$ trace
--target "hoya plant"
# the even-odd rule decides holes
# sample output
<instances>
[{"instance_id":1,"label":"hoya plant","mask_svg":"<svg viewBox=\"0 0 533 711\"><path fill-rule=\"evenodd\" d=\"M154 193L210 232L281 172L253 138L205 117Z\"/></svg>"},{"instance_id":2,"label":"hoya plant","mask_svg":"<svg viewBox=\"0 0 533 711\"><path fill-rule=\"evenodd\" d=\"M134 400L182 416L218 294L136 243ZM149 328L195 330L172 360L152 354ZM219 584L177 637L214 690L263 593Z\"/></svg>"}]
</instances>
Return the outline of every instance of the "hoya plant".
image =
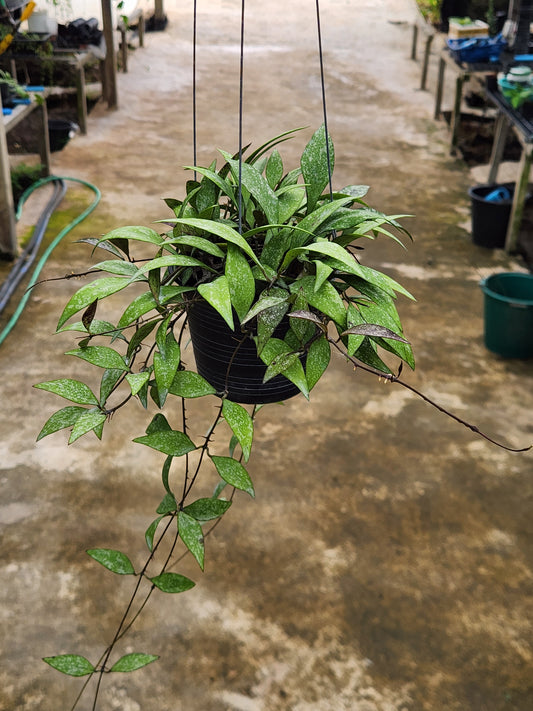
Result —
<instances>
[{"instance_id":1,"label":"hoya plant","mask_svg":"<svg viewBox=\"0 0 533 711\"><path fill-rule=\"evenodd\" d=\"M46 657L44 661L62 673L87 677L72 709L93 680L93 706L96 710L104 674L131 671L155 661L158 651L121 654L123 640L153 594L185 592L194 586L193 580L173 570L184 551L203 569L206 537L233 503L236 490L254 497L254 486L247 468L252 449L255 420L261 405L301 393L307 398L327 369L333 348L343 353L347 362L396 382L403 362L414 369L414 358L395 306L396 294L411 298L408 292L389 276L360 263L358 256L362 241L380 236L396 240L408 234L398 221L403 216L388 216L366 205L367 186L352 186L333 191L334 147L323 126L308 141L298 165L287 170L277 147L294 134L291 130L253 151L248 149L235 156L224 151L207 167L190 167L184 199L166 199L170 214L151 226L123 226L88 242L104 256L88 272L93 279L73 294L59 318L58 332L70 331L79 341L67 354L77 359L91 380L99 373L99 387L90 386L82 379L60 378L35 385L69 402L49 418L37 438L68 428L70 444L90 432L100 439L110 416L136 400L147 412L145 432L134 432L133 446L150 447L162 456L161 501L144 534L146 562L137 569L126 552L92 547L87 552L93 560L115 574L131 578L131 598L100 658L90 660L82 653ZM189 416L190 399L207 398L214 414L207 432ZM195 494L201 472L203 484L211 476L212 494L208 497ZM230 438L222 450L217 432L229 430ZM252 391L244 385L251 369L256 382ZM243 370L238 356L248 348ZM198 366L188 344L191 335Z\"/></svg>"}]
</instances>

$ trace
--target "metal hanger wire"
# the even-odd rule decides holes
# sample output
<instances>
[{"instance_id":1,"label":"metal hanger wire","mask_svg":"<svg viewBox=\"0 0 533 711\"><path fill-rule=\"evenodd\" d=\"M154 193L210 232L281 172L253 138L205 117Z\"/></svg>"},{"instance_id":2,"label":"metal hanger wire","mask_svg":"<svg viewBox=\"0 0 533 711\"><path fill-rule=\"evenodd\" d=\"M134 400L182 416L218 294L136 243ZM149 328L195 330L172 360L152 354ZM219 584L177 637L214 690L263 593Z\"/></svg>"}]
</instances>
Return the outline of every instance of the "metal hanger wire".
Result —
<instances>
[{"instance_id":1,"label":"metal hanger wire","mask_svg":"<svg viewBox=\"0 0 533 711\"><path fill-rule=\"evenodd\" d=\"M240 39L239 68L239 98L238 121L238 221L239 233L242 234L243 219L242 214L242 173L243 151L243 125L244 61L245 15L245 0L241 0ZM324 129L325 133L326 151L330 200L333 198L331 155L330 151L326 93L324 63L322 37L320 7L319 0L316 0L316 16L322 105ZM196 67L197 31L197 0L193 2L193 16L192 85L193 141L193 158L195 167L197 160L197 82Z\"/></svg>"}]
</instances>

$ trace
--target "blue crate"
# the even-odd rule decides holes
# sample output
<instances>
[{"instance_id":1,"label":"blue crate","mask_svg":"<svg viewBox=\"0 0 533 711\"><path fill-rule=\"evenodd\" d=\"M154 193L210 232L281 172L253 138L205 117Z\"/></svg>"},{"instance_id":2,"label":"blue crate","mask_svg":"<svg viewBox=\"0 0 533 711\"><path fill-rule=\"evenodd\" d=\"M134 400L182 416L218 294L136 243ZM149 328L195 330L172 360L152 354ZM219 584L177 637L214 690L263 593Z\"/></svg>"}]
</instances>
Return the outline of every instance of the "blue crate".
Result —
<instances>
[{"instance_id":1,"label":"blue crate","mask_svg":"<svg viewBox=\"0 0 533 711\"><path fill-rule=\"evenodd\" d=\"M458 62L463 62L468 64L485 63L495 63L499 61L500 54L507 44L505 39L500 34L492 38L486 37L481 37L458 39L447 39L447 43L451 56Z\"/></svg>"}]
</instances>

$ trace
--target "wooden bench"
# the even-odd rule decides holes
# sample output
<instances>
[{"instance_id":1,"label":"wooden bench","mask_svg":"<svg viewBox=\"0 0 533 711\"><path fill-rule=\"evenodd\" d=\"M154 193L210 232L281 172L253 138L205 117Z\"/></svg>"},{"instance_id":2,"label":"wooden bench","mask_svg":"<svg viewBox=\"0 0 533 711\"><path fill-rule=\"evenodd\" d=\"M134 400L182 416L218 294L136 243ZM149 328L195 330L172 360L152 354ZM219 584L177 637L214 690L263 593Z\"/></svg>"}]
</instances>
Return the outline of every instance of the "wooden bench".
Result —
<instances>
[{"instance_id":1,"label":"wooden bench","mask_svg":"<svg viewBox=\"0 0 533 711\"><path fill-rule=\"evenodd\" d=\"M22 121L26 119L35 109L39 113L39 125L37 138L38 142L38 150L45 175L50 175L50 151L48 131L48 120L46 100L37 101L33 95L30 103L16 106L10 115L3 115L3 120L0 126L0 243L0 254L12 257L16 256L18 249L15 215L15 209L11 184L9 157L7 147L6 135Z\"/></svg>"}]
</instances>

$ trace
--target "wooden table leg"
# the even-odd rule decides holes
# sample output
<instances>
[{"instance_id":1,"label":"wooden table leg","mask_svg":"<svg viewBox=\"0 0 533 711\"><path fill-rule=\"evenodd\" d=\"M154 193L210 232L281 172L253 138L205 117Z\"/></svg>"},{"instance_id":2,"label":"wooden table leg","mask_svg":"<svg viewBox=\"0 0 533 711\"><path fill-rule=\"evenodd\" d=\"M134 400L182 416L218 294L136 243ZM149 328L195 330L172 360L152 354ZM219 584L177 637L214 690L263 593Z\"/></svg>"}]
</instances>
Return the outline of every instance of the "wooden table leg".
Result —
<instances>
[{"instance_id":1,"label":"wooden table leg","mask_svg":"<svg viewBox=\"0 0 533 711\"><path fill-rule=\"evenodd\" d=\"M41 129L39 133L38 142L39 152L41 163L44 167L44 175L49 176L51 173L51 162L49 138L48 127L48 117L46 101L43 101L38 110L38 113L40 117L41 125Z\"/></svg>"},{"instance_id":2,"label":"wooden table leg","mask_svg":"<svg viewBox=\"0 0 533 711\"><path fill-rule=\"evenodd\" d=\"M413 25L413 29L411 49L411 53L410 57L412 60L416 60L417 51L418 31L418 26L416 22Z\"/></svg>"},{"instance_id":3,"label":"wooden table leg","mask_svg":"<svg viewBox=\"0 0 533 711\"><path fill-rule=\"evenodd\" d=\"M528 187L530 170L533 156L533 146L527 145L523 147L521 158L517 183L515 186L514 196L506 239L505 248L506 252L511 253L515 251L517 246L518 236L521 224Z\"/></svg>"},{"instance_id":4,"label":"wooden table leg","mask_svg":"<svg viewBox=\"0 0 533 711\"><path fill-rule=\"evenodd\" d=\"M87 134L87 103L86 88L84 67L79 64L76 69L77 108L77 113L81 134Z\"/></svg>"},{"instance_id":5,"label":"wooden table leg","mask_svg":"<svg viewBox=\"0 0 533 711\"><path fill-rule=\"evenodd\" d=\"M434 116L435 120L439 120L441 116L441 109L443 90L445 69L446 65L445 60L441 57L439 61L437 86L436 88L435 107Z\"/></svg>"},{"instance_id":6,"label":"wooden table leg","mask_svg":"<svg viewBox=\"0 0 533 711\"><path fill-rule=\"evenodd\" d=\"M495 125L495 130L490 161L490 168L488 178L488 184L496 183L498 171L503 155L510 126L510 124L503 113L499 113Z\"/></svg>"},{"instance_id":7,"label":"wooden table leg","mask_svg":"<svg viewBox=\"0 0 533 711\"><path fill-rule=\"evenodd\" d=\"M420 90L426 90L427 78L428 69L431 47L434 35L429 35L426 40L425 44L423 64L422 68L421 83Z\"/></svg>"},{"instance_id":8,"label":"wooden table leg","mask_svg":"<svg viewBox=\"0 0 533 711\"><path fill-rule=\"evenodd\" d=\"M14 203L11 181L9 157L7 147L6 133L3 121L0 127L0 255L11 258L15 257L18 251L18 244L16 230Z\"/></svg>"},{"instance_id":9,"label":"wooden table leg","mask_svg":"<svg viewBox=\"0 0 533 711\"><path fill-rule=\"evenodd\" d=\"M139 16L138 25L138 29L139 47L144 47L145 22L144 14L141 11L141 15Z\"/></svg>"},{"instance_id":10,"label":"wooden table leg","mask_svg":"<svg viewBox=\"0 0 533 711\"><path fill-rule=\"evenodd\" d=\"M456 83L455 100L450 120L451 138L450 149L450 153L454 154L457 148L460 122L462 97L464 81L468 77L461 72L456 79Z\"/></svg>"}]
</instances>

